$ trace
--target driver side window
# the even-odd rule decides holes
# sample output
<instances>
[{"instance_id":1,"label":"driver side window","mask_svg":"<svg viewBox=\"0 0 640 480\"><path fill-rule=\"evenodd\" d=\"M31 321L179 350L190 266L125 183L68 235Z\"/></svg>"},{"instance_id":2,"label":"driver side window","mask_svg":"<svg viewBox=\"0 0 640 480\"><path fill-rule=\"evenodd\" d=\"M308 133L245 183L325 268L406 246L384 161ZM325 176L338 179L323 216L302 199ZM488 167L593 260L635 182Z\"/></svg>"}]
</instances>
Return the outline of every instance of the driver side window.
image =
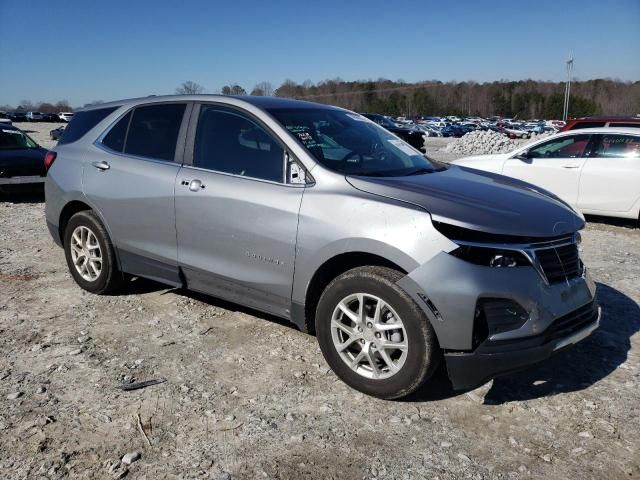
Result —
<instances>
[{"instance_id":1,"label":"driver side window","mask_svg":"<svg viewBox=\"0 0 640 480\"><path fill-rule=\"evenodd\" d=\"M203 105L201 109L196 134L193 163L194 166L224 173L277 182L284 182L284 150L280 143L267 131L251 119L239 112L225 107L210 105Z\"/></svg>"},{"instance_id":2,"label":"driver side window","mask_svg":"<svg viewBox=\"0 0 640 480\"><path fill-rule=\"evenodd\" d=\"M528 158L578 158L583 156L591 135L576 135L574 136L566 136L548 141L530 149L528 153Z\"/></svg>"}]
</instances>

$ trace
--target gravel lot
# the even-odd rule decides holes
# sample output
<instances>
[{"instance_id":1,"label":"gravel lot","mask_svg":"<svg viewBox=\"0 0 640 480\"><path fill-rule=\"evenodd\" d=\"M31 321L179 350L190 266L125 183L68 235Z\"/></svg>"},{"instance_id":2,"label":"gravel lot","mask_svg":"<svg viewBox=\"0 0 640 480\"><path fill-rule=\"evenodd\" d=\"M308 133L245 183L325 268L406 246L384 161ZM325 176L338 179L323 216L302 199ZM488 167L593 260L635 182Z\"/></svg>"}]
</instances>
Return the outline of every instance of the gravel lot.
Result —
<instances>
[{"instance_id":1,"label":"gravel lot","mask_svg":"<svg viewBox=\"0 0 640 480\"><path fill-rule=\"evenodd\" d=\"M595 478L619 479L640 477L640 281L640 230L630 223L592 219L584 232L583 257L597 283L604 314L601 328L585 341L522 373L500 378L470 393L453 393L443 373L409 400L388 402L370 398L349 389L328 369L314 339L279 320L210 298L143 280L133 281L125 294L101 297L86 293L75 285L67 271L62 250L55 246L46 229L42 194L14 194L0 198L0 478L109 478L320 479ZM163 378L167 382L134 391L121 391L121 384ZM47 147L46 135L54 124L28 124L34 138ZM447 139L433 139L434 158Z\"/></svg>"}]
</instances>

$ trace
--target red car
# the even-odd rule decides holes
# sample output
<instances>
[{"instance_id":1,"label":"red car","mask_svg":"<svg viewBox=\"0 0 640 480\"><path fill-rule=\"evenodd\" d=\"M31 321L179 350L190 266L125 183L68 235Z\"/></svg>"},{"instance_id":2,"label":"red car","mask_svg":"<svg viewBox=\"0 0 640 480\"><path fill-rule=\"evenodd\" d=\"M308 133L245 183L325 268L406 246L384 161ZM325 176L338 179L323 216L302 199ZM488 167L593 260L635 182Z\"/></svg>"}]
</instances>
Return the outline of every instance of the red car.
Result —
<instances>
[{"instance_id":1,"label":"red car","mask_svg":"<svg viewBox=\"0 0 640 480\"><path fill-rule=\"evenodd\" d=\"M564 127L559 130L560 132L577 129L588 128L613 127L621 127L640 128L640 117L586 117L568 120Z\"/></svg>"}]
</instances>

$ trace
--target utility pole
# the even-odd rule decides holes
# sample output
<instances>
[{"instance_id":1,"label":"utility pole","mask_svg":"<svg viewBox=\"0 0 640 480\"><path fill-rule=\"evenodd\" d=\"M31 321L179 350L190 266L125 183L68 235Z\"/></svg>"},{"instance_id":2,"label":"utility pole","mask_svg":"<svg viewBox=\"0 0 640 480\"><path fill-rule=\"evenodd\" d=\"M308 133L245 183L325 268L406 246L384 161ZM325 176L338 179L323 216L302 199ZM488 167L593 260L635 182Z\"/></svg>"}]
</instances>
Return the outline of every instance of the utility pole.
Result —
<instances>
[{"instance_id":1,"label":"utility pole","mask_svg":"<svg viewBox=\"0 0 640 480\"><path fill-rule=\"evenodd\" d=\"M566 63L567 73L567 80L565 86L564 108L563 113L563 121L567 122L569 110L570 88L572 73L574 65L574 60L572 56Z\"/></svg>"}]
</instances>

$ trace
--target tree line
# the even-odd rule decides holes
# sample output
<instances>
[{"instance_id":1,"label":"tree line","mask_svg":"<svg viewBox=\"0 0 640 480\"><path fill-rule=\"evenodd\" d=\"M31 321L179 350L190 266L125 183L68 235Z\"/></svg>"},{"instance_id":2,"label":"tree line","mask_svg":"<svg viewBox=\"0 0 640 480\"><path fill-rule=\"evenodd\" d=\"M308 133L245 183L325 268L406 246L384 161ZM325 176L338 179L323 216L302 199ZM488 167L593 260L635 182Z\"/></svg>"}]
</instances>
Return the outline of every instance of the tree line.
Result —
<instances>
[{"instance_id":1,"label":"tree line","mask_svg":"<svg viewBox=\"0 0 640 480\"><path fill-rule=\"evenodd\" d=\"M315 83L308 81L300 84L288 79L275 89L269 82L261 82L252 89L250 95L272 95L282 97L301 99L344 107L355 111L380 113L388 115L423 116L467 115L516 117L526 119L536 118L555 119L561 118L563 113L565 83L528 80L519 81L469 82L443 82L435 80L413 83L383 79L363 81L344 81L338 78ZM609 79L595 79L583 81L573 81L571 85L569 116L574 117L597 115L640 115L640 82L627 82ZM223 86L220 93L228 95L246 95L247 91L238 84Z\"/></svg>"},{"instance_id":2,"label":"tree line","mask_svg":"<svg viewBox=\"0 0 640 480\"><path fill-rule=\"evenodd\" d=\"M413 83L384 79L361 81L347 81L337 78L314 83L307 81L302 83L286 80L277 89L268 81L259 82L249 92L237 84L225 85L218 93L226 95L243 95L274 96L301 99L344 107L354 111L411 116L474 115L485 116L499 115L504 117L557 119L562 117L565 82L554 82L527 80L520 81L468 82L443 82L434 80ZM577 117L595 115L640 115L640 81L631 82L609 79L594 79L572 82L569 117ZM34 103L24 99L15 109L9 105L0 106L0 111L37 111L48 113L73 110L68 101ZM175 90L180 94L199 94L205 92L205 88L193 81L186 81ZM103 103L100 99L84 105Z\"/></svg>"}]
</instances>

